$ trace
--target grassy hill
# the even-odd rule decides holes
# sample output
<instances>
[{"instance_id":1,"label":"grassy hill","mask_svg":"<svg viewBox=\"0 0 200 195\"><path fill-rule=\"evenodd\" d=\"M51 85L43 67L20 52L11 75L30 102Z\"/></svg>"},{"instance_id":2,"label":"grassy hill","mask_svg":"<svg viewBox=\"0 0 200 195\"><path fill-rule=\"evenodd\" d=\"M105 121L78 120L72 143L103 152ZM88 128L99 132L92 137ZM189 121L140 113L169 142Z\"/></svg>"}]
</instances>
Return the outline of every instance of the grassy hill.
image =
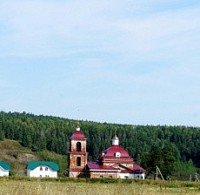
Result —
<instances>
[{"instance_id":1,"label":"grassy hill","mask_svg":"<svg viewBox=\"0 0 200 195\"><path fill-rule=\"evenodd\" d=\"M60 174L64 174L66 166L66 156L64 155L60 155L46 150L39 152L34 152L32 151L28 148L21 146L17 141L5 139L4 141L0 141L0 152L1 150L0 160L8 162L11 165L12 169L11 174L13 174L17 176L25 176L26 174L26 166L28 161L37 160L42 160L53 161L59 164L60 166Z\"/></svg>"}]
</instances>

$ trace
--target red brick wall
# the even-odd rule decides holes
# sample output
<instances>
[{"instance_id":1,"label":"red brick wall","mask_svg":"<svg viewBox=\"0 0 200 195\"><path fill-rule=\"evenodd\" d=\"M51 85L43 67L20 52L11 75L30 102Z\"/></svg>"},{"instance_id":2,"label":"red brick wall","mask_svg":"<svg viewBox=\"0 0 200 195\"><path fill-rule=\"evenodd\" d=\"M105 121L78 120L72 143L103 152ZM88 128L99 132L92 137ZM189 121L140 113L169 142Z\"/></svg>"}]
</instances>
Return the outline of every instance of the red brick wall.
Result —
<instances>
[{"instance_id":1,"label":"red brick wall","mask_svg":"<svg viewBox=\"0 0 200 195\"><path fill-rule=\"evenodd\" d=\"M87 159L86 144L86 140L71 140L70 147L68 163L69 161L69 177L79 177L84 174L85 167L87 163ZM81 150L79 151L75 150L77 149L77 142L80 142L81 144ZM77 166L77 158L80 157L80 166Z\"/></svg>"}]
</instances>

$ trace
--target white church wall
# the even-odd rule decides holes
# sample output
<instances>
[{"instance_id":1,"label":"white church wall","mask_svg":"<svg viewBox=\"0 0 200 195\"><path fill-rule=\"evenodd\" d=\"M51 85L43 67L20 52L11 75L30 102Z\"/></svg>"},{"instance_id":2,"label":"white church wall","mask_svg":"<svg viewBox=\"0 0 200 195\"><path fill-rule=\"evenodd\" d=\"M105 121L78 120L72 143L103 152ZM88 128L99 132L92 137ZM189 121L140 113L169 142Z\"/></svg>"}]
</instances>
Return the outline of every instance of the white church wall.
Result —
<instances>
[{"instance_id":1,"label":"white church wall","mask_svg":"<svg viewBox=\"0 0 200 195\"><path fill-rule=\"evenodd\" d=\"M145 179L145 174L143 173L119 173L119 178L122 179Z\"/></svg>"}]
</instances>

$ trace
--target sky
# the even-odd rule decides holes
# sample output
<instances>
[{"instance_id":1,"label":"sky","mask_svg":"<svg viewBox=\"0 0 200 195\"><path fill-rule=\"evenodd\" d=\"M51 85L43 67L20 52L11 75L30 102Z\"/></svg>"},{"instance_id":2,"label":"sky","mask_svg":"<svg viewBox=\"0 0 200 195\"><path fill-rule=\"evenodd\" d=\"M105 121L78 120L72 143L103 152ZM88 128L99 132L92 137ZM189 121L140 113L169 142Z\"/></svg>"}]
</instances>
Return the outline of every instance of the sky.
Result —
<instances>
[{"instance_id":1,"label":"sky","mask_svg":"<svg viewBox=\"0 0 200 195\"><path fill-rule=\"evenodd\" d=\"M112 123L140 125L171 125L200 126L200 0L194 0L100 0L4 0L0 0L0 110L7 112L25 112L29 113L55 116L73 119Z\"/></svg>"}]
</instances>

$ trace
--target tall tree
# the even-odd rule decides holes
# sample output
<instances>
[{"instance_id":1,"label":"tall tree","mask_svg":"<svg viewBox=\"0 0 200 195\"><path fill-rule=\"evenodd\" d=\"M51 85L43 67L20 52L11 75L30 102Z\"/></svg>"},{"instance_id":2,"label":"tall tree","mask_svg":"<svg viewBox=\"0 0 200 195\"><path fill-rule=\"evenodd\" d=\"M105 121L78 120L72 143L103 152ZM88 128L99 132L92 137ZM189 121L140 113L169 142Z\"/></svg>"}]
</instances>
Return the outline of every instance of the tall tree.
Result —
<instances>
[{"instance_id":1,"label":"tall tree","mask_svg":"<svg viewBox=\"0 0 200 195\"><path fill-rule=\"evenodd\" d=\"M148 154L146 156L142 163L147 172L147 175L150 175L155 174L156 168L157 167L159 167L160 171L161 171L164 178L167 179L168 177L168 176L172 175L172 174L174 170L174 164L176 160L174 156L174 154L172 148L168 146L164 146L163 148L153 148L151 152Z\"/></svg>"}]
</instances>

